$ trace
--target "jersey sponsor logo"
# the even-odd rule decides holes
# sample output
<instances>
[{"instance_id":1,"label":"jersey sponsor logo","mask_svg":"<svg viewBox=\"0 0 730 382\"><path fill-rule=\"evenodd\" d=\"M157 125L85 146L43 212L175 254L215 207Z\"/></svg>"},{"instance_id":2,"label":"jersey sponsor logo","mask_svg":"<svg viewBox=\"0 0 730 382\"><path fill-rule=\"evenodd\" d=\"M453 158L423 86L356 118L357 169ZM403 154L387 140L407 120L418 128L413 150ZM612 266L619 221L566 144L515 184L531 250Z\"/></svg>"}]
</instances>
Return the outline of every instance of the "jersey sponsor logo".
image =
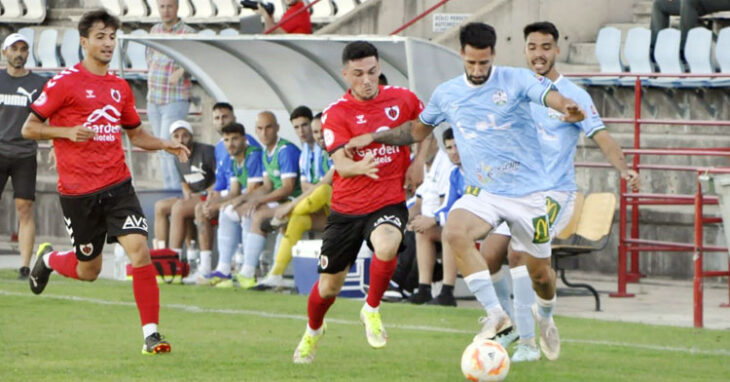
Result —
<instances>
[{"instance_id":1,"label":"jersey sponsor logo","mask_svg":"<svg viewBox=\"0 0 730 382\"><path fill-rule=\"evenodd\" d=\"M560 120L563 115L563 114L551 108L547 108L547 113L549 118L557 120Z\"/></svg>"},{"instance_id":2,"label":"jersey sponsor logo","mask_svg":"<svg viewBox=\"0 0 730 382\"><path fill-rule=\"evenodd\" d=\"M534 234L532 242L536 244L541 244L548 243L550 240L548 218L545 216L540 216L532 219Z\"/></svg>"},{"instance_id":3,"label":"jersey sponsor logo","mask_svg":"<svg viewBox=\"0 0 730 382\"><path fill-rule=\"evenodd\" d=\"M33 91L31 92L29 92L23 88L24 87L19 86L16 92L27 97L29 103L33 101L32 99L33 93L34 95L37 91L37 89L33 89Z\"/></svg>"},{"instance_id":4,"label":"jersey sponsor logo","mask_svg":"<svg viewBox=\"0 0 730 382\"><path fill-rule=\"evenodd\" d=\"M91 243L87 243L85 244L79 245L77 249L77 252L82 254L87 257L91 256L93 252L94 248L93 244Z\"/></svg>"},{"instance_id":5,"label":"jersey sponsor logo","mask_svg":"<svg viewBox=\"0 0 730 382\"><path fill-rule=\"evenodd\" d=\"M329 129L324 129L323 131L323 135L325 143L327 147L331 146L334 142L335 138L334 133ZM323 124L324 122L324 116L323 118Z\"/></svg>"},{"instance_id":6,"label":"jersey sponsor logo","mask_svg":"<svg viewBox=\"0 0 730 382\"><path fill-rule=\"evenodd\" d=\"M364 124L368 122L365 119L365 115L361 114L356 116L356 123L359 124Z\"/></svg>"},{"instance_id":7,"label":"jersey sponsor logo","mask_svg":"<svg viewBox=\"0 0 730 382\"><path fill-rule=\"evenodd\" d=\"M551 228L554 224L561 210L561 205L555 200L548 196L546 198L546 202L548 221L549 225Z\"/></svg>"},{"instance_id":8,"label":"jersey sponsor logo","mask_svg":"<svg viewBox=\"0 0 730 382\"><path fill-rule=\"evenodd\" d=\"M495 104L499 106L503 106L507 103L509 99L507 93L500 89L493 94L492 99Z\"/></svg>"},{"instance_id":9,"label":"jersey sponsor logo","mask_svg":"<svg viewBox=\"0 0 730 382\"><path fill-rule=\"evenodd\" d=\"M86 89L86 98L88 99L92 98L96 98L95 94L93 89Z\"/></svg>"},{"instance_id":10,"label":"jersey sponsor logo","mask_svg":"<svg viewBox=\"0 0 730 382\"><path fill-rule=\"evenodd\" d=\"M356 150L357 154L363 157L367 156L369 153L373 156L376 163L380 164L391 163L393 160L392 155L400 153L401 151L399 146L394 146L383 144L379 146L374 148L365 148Z\"/></svg>"},{"instance_id":11,"label":"jersey sponsor logo","mask_svg":"<svg viewBox=\"0 0 730 382\"><path fill-rule=\"evenodd\" d=\"M395 105L397 106L387 107L384 110L386 115L390 120L395 121L399 118L400 112L399 106Z\"/></svg>"},{"instance_id":12,"label":"jersey sponsor logo","mask_svg":"<svg viewBox=\"0 0 730 382\"><path fill-rule=\"evenodd\" d=\"M379 218L373 225L373 227L376 227L382 224L387 223L392 224L398 227L398 228L402 228L402 223L399 217L398 217L394 215L384 215Z\"/></svg>"},{"instance_id":13,"label":"jersey sponsor logo","mask_svg":"<svg viewBox=\"0 0 730 382\"><path fill-rule=\"evenodd\" d=\"M329 261L328 262L328 257L325 255L320 254L318 261L319 268L323 270L327 268Z\"/></svg>"},{"instance_id":14,"label":"jersey sponsor logo","mask_svg":"<svg viewBox=\"0 0 730 382\"><path fill-rule=\"evenodd\" d=\"M119 90L111 88L111 97L115 102L120 103L121 101L121 94Z\"/></svg>"},{"instance_id":15,"label":"jersey sponsor logo","mask_svg":"<svg viewBox=\"0 0 730 382\"><path fill-rule=\"evenodd\" d=\"M121 113L113 106L107 105L99 109L93 111L87 118L87 120L83 125L88 128L95 131L97 134L93 139L94 141L105 142L112 142L116 140L116 135L120 133L120 127L118 123L121 117Z\"/></svg>"},{"instance_id":16,"label":"jersey sponsor logo","mask_svg":"<svg viewBox=\"0 0 730 382\"><path fill-rule=\"evenodd\" d=\"M475 126L477 130L481 131L494 130L507 130L511 128L511 123L509 122L502 124L497 124L496 117L494 114L487 114L486 120L478 121Z\"/></svg>"},{"instance_id":17,"label":"jersey sponsor logo","mask_svg":"<svg viewBox=\"0 0 730 382\"><path fill-rule=\"evenodd\" d=\"M122 227L123 230L132 229L140 229L146 232L148 229L146 218L142 216L135 216L130 215L126 219Z\"/></svg>"}]
</instances>

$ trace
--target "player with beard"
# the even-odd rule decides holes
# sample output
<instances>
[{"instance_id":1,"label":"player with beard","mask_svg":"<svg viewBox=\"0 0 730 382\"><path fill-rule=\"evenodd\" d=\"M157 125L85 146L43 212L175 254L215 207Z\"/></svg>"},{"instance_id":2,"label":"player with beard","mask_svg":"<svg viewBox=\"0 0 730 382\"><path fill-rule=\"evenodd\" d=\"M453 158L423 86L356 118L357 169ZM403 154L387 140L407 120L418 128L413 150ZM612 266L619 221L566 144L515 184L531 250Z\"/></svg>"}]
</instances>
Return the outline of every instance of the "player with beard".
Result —
<instances>
[{"instance_id":1,"label":"player with beard","mask_svg":"<svg viewBox=\"0 0 730 382\"><path fill-rule=\"evenodd\" d=\"M36 159L37 145L35 141L24 139L21 134L22 127L30 112L29 105L39 97L46 79L24 68L30 52L27 39L22 34L14 33L5 38L1 50L7 61L7 69L0 72L0 153L0 194L4 188L9 177L12 181L16 212L19 224L18 235L21 259L21 266L19 270L19 279L26 279L30 271L29 266L35 238L35 226L33 204L35 198L37 163Z\"/></svg>"},{"instance_id":2,"label":"player with beard","mask_svg":"<svg viewBox=\"0 0 730 382\"><path fill-rule=\"evenodd\" d=\"M546 196L551 237L560 233L571 219L577 189L573 162L580 133L594 140L608 161L618 170L621 177L628 180L630 187L636 191L639 187L639 178L636 172L628 168L622 150L606 130L588 93L560 74L555 68L555 62L560 50L557 44L559 33L555 25L549 22L536 22L524 27L525 55L529 66L534 72L551 80L558 91L576 101L582 109L588 111L588 118L578 123L570 123L561 120L561 114L552 108L531 104L531 112L538 129L542 155L545 164L547 177L552 185ZM503 307L509 312L512 308L509 296L514 295L514 306L513 317L517 330L500 335L497 339L505 348L519 337L517 348L512 357L512 362L535 361L541 357L534 340L534 323L537 318L541 333L540 345L547 359L554 360L560 354L549 347L549 331L552 325L546 314L546 303L537 297L537 304L525 260L525 255L514 251L509 251L510 276L500 269L507 255L510 239L508 226L498 228L501 234L490 234L481 247L482 254L488 263L495 289Z\"/></svg>"},{"instance_id":3,"label":"player with beard","mask_svg":"<svg viewBox=\"0 0 730 382\"><path fill-rule=\"evenodd\" d=\"M586 115L577 104L556 91L550 80L524 69L492 65L495 59L496 32L493 27L482 23L469 23L460 29L461 56L466 73L438 85L416 124L357 137L349 143L355 148L377 142L392 144L408 144L426 139L437 125L447 121L454 129L454 135L464 171L465 194L451 208L443 233L444 250L454 254L457 266L471 291L487 312L487 317L479 320L484 324L474 340L491 339L512 327L511 320L502 308L494 290L487 264L474 245L502 222L507 222L512 231L512 248L527 253L526 263L537 294L545 303L544 316L551 317L555 301L555 276L550 259L550 242L545 193L551 186L547 180L537 129L530 115L530 104L548 106L563 113L562 119L568 122L580 122ZM550 343L559 350L558 329L552 324ZM420 150L411 167L423 165L424 151Z\"/></svg>"},{"instance_id":4,"label":"player with beard","mask_svg":"<svg viewBox=\"0 0 730 382\"><path fill-rule=\"evenodd\" d=\"M370 286L365 304L360 312L360 318L364 325L368 342L372 348L383 348L388 340L379 311L380 302L396 267L398 253L408 216L405 200L404 183L405 172L410 162L408 146L371 143L351 151L345 146L351 138L359 135L391 130L416 119L424 106L414 93L404 88L378 85L380 67L377 48L364 40L348 43L342 52L343 76L349 85L347 93L323 112L323 138L335 166L331 207L332 211L327 219L318 266L320 277L311 290L308 301L308 325L293 357L294 363L312 363L317 346L324 333L324 316L343 286L347 273L356 259L364 239L374 252L370 266Z\"/></svg>"},{"instance_id":5,"label":"player with beard","mask_svg":"<svg viewBox=\"0 0 730 382\"><path fill-rule=\"evenodd\" d=\"M158 332L159 310L159 291L156 279L157 271L151 262L147 239L147 223L131 182L131 174L125 162L121 132L123 128L133 146L148 150L164 150L177 156L182 162L187 160L190 151L181 144L159 139L147 133L142 127L131 88L126 81L108 72L110 63L116 44L116 33L120 26L120 20L101 9L88 12L81 17L78 27L85 56L82 62L61 72L47 82L41 95L31 106L31 112L22 130L24 138L38 140L53 139L58 171L58 188L64 220L74 248L65 252L53 250L48 242L40 246L29 278L31 291L37 295L43 292L53 271L70 278L93 282L101 272L102 262L101 252L105 241L109 243L119 242L131 260L134 296L140 316L144 340L142 354L168 353L172 347Z\"/></svg>"}]
</instances>

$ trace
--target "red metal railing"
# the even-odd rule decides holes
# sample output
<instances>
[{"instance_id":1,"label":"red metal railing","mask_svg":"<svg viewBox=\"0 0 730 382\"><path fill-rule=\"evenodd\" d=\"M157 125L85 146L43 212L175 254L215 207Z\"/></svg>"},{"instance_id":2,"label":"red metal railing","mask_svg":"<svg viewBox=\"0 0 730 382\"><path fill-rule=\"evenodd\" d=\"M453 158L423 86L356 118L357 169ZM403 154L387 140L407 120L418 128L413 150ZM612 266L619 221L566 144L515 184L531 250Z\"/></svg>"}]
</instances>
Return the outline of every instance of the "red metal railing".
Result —
<instances>
[{"instance_id":1,"label":"red metal railing","mask_svg":"<svg viewBox=\"0 0 730 382\"><path fill-rule=\"evenodd\" d=\"M423 12L404 24L400 27L389 34L391 35L395 35L406 29L439 7L450 1L451 0L441 0L436 4Z\"/></svg>"},{"instance_id":2,"label":"red metal railing","mask_svg":"<svg viewBox=\"0 0 730 382\"><path fill-rule=\"evenodd\" d=\"M620 180L618 271L618 290L610 295L614 297L633 297L633 294L627 292L626 284L630 282L638 282L642 276L639 270L639 251L693 252L694 265L693 290L694 306L694 327L703 327L703 277L729 277L728 298L730 302L730 260L728 264L728 271L704 271L703 266L703 253L708 252L727 252L729 248L705 245L703 239L705 224L716 224L723 221L717 217L706 217L703 210L705 205L713 205L718 203L717 196L703 196L699 175L707 173L715 173L730 174L730 168L718 168L693 166L641 164L641 156L652 155L713 156L730 156L730 148L713 148L641 149L641 125L685 125L708 126L730 126L730 121L715 121L653 120L641 118L642 80L652 77L670 77L707 78L730 77L728 74L667 74L589 73L566 75L570 77L635 77L634 86L634 118L603 118L604 123L630 124L634 125L634 148L623 151L632 157L631 166L635 171L650 170L695 172L698 177L696 194L688 195L654 194L644 193L628 193L626 180ZM640 205L694 205L694 243L685 243L639 239L639 215ZM580 167L611 167L604 163L575 163ZM627 237L629 212L631 216L630 236ZM630 252L630 270L627 256ZM730 303L721 305L730 308Z\"/></svg>"}]
</instances>

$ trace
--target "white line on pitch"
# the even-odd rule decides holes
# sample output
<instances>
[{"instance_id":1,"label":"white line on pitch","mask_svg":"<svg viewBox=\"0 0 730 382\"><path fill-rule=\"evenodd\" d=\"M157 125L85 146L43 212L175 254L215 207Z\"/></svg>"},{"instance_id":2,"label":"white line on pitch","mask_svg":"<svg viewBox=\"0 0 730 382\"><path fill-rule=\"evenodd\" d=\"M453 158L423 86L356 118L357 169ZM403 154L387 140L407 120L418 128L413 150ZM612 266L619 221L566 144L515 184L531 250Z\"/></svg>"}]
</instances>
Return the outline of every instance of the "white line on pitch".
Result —
<instances>
[{"instance_id":1,"label":"white line on pitch","mask_svg":"<svg viewBox=\"0 0 730 382\"><path fill-rule=\"evenodd\" d=\"M703 350L695 348L677 347L609 341L561 338L561 342L581 344L631 348L658 351L677 352L689 354L730 356L730 350L719 349L713 350ZM234 315L244 315L268 318L290 319L306 321L307 317L302 315L275 313L255 310L206 308L193 305L177 304L164 304L162 308L174 309L192 313L212 313ZM136 303L63 295L42 294L40 298L83 302L101 305L124 306L135 307ZM386 327L406 330L436 332L441 333L473 334L474 331L417 325L408 325L390 324ZM327 318L327 322L348 325L360 325L360 321ZM24 297L35 297L27 293L13 292L0 289L0 295Z\"/></svg>"}]
</instances>

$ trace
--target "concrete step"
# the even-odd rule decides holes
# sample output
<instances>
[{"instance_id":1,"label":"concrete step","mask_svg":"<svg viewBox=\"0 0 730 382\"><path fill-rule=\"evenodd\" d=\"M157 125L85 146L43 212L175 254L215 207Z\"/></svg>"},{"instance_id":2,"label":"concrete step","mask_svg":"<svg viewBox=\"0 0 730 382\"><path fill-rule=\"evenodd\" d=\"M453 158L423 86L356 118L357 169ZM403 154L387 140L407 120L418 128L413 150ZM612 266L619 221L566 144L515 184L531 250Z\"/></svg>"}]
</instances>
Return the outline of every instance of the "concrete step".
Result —
<instances>
[{"instance_id":1,"label":"concrete step","mask_svg":"<svg viewBox=\"0 0 730 382\"><path fill-rule=\"evenodd\" d=\"M634 15L650 15L652 11L653 1L639 1L634 5L633 10Z\"/></svg>"},{"instance_id":2,"label":"concrete step","mask_svg":"<svg viewBox=\"0 0 730 382\"><path fill-rule=\"evenodd\" d=\"M581 43L572 43L570 46L568 58L568 62L572 64L585 65L598 65L598 62L596 58L595 51L596 46L595 42L583 42Z\"/></svg>"},{"instance_id":3,"label":"concrete step","mask_svg":"<svg viewBox=\"0 0 730 382\"><path fill-rule=\"evenodd\" d=\"M557 62L556 65L557 70L561 73L567 74L574 73L595 73L600 71L600 66L596 65L576 64L571 62Z\"/></svg>"},{"instance_id":4,"label":"concrete step","mask_svg":"<svg viewBox=\"0 0 730 382\"><path fill-rule=\"evenodd\" d=\"M644 27L648 29L649 27L649 23L613 23L605 25L606 26L614 27L618 29L622 32L622 41L624 41L626 37L629 30L636 27Z\"/></svg>"}]
</instances>

